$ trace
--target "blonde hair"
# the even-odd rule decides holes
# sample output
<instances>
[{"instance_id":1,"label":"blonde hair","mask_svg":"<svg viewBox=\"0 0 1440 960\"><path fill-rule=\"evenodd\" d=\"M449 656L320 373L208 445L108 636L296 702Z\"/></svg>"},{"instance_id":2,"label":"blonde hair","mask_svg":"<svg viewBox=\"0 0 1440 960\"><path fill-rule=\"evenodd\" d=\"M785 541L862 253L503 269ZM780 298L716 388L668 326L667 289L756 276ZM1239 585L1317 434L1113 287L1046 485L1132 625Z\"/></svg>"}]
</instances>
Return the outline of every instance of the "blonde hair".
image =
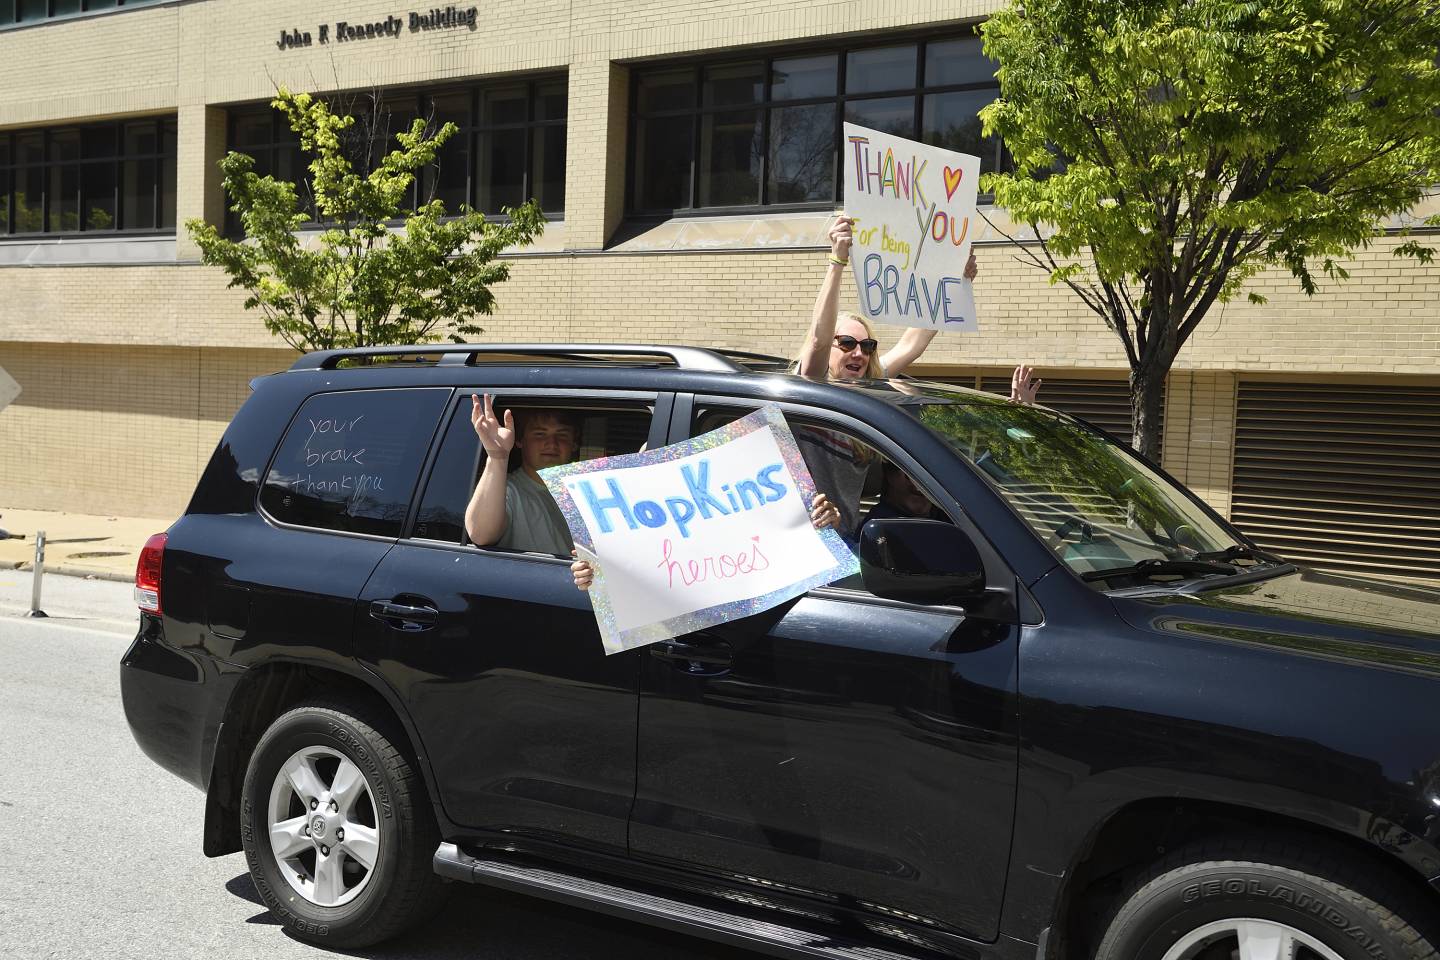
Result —
<instances>
[{"instance_id":1,"label":"blonde hair","mask_svg":"<svg viewBox=\"0 0 1440 960\"><path fill-rule=\"evenodd\" d=\"M867 357L867 365L864 376L868 379L882 379L885 375L880 359L880 353L878 343L876 351ZM868 319L855 313L842 312L837 315L836 324L837 328L841 320L853 320L861 324L866 333L866 338L877 339L874 329ZM791 371L798 371L802 365L802 358L798 355L791 364ZM827 376L829 367L827 362Z\"/></svg>"}]
</instances>

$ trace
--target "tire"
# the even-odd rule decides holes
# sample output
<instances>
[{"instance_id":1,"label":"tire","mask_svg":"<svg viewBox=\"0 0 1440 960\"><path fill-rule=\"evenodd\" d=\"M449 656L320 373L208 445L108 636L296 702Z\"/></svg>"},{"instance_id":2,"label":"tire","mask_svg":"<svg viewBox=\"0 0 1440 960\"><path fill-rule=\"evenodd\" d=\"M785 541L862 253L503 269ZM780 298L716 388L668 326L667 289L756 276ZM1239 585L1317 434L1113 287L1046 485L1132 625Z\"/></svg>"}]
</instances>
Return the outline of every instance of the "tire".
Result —
<instances>
[{"instance_id":1,"label":"tire","mask_svg":"<svg viewBox=\"0 0 1440 960\"><path fill-rule=\"evenodd\" d=\"M250 757L241 796L241 840L255 889L276 918L298 938L328 947L356 948L391 938L436 911L443 901L443 882L432 870L432 856L440 840L421 778L379 720L368 721L349 707L317 703L296 706L275 720L260 739Z\"/></svg>"},{"instance_id":2,"label":"tire","mask_svg":"<svg viewBox=\"0 0 1440 960\"><path fill-rule=\"evenodd\" d=\"M1399 880L1361 858L1308 845L1257 840L1245 842L1211 842L1187 847L1140 876L1127 888L1096 952L1094 960L1436 960L1435 949L1412 923L1428 915L1430 908Z\"/></svg>"}]
</instances>

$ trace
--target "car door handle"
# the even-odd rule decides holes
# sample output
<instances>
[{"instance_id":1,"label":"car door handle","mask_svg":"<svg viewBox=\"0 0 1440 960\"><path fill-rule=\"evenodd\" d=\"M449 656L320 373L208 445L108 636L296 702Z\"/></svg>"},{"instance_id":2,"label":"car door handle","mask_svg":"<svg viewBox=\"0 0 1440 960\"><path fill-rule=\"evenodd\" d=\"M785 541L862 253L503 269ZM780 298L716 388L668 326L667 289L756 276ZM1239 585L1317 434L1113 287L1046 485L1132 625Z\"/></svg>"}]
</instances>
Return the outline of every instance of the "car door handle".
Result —
<instances>
[{"instance_id":1,"label":"car door handle","mask_svg":"<svg viewBox=\"0 0 1440 960\"><path fill-rule=\"evenodd\" d=\"M415 606L397 603L392 601L373 601L370 606L370 616L396 629L406 632L416 632L431 629L438 623L439 611L433 606Z\"/></svg>"},{"instance_id":2,"label":"car door handle","mask_svg":"<svg viewBox=\"0 0 1440 960\"><path fill-rule=\"evenodd\" d=\"M728 642L718 640L702 644L695 644L676 641L662 641L649 647L651 657L669 662L677 668L691 674L704 675L727 672L733 664L733 649Z\"/></svg>"}]
</instances>

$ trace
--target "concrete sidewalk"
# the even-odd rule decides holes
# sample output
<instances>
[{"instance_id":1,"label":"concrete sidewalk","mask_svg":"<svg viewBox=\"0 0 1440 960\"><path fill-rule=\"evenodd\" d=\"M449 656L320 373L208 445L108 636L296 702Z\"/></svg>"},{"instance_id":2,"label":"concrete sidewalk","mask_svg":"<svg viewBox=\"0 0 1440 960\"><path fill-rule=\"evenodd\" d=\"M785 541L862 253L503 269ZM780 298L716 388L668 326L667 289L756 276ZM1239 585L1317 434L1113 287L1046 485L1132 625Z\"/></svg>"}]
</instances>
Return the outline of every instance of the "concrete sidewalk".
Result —
<instances>
[{"instance_id":1,"label":"concrete sidewalk","mask_svg":"<svg viewBox=\"0 0 1440 960\"><path fill-rule=\"evenodd\" d=\"M100 579L133 582L139 552L151 534L165 531L174 519L139 518L0 508L0 528L9 532L10 539L0 541L0 569L30 570L33 565L36 531L46 532L45 568L47 572Z\"/></svg>"}]
</instances>

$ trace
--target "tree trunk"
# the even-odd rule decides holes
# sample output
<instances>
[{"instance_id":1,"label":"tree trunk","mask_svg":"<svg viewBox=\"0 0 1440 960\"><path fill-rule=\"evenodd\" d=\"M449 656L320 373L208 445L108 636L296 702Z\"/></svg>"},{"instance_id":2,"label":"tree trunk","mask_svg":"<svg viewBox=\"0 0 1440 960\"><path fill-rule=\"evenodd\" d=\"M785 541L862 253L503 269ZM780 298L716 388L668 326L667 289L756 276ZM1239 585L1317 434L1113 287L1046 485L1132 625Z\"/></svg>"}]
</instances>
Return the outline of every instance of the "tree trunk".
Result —
<instances>
[{"instance_id":1,"label":"tree trunk","mask_svg":"<svg viewBox=\"0 0 1440 960\"><path fill-rule=\"evenodd\" d=\"M1161 458L1161 419L1163 411L1163 394L1166 372L1159 364L1150 363L1131 371L1130 380L1132 414L1133 448L1154 462L1159 463Z\"/></svg>"}]
</instances>

